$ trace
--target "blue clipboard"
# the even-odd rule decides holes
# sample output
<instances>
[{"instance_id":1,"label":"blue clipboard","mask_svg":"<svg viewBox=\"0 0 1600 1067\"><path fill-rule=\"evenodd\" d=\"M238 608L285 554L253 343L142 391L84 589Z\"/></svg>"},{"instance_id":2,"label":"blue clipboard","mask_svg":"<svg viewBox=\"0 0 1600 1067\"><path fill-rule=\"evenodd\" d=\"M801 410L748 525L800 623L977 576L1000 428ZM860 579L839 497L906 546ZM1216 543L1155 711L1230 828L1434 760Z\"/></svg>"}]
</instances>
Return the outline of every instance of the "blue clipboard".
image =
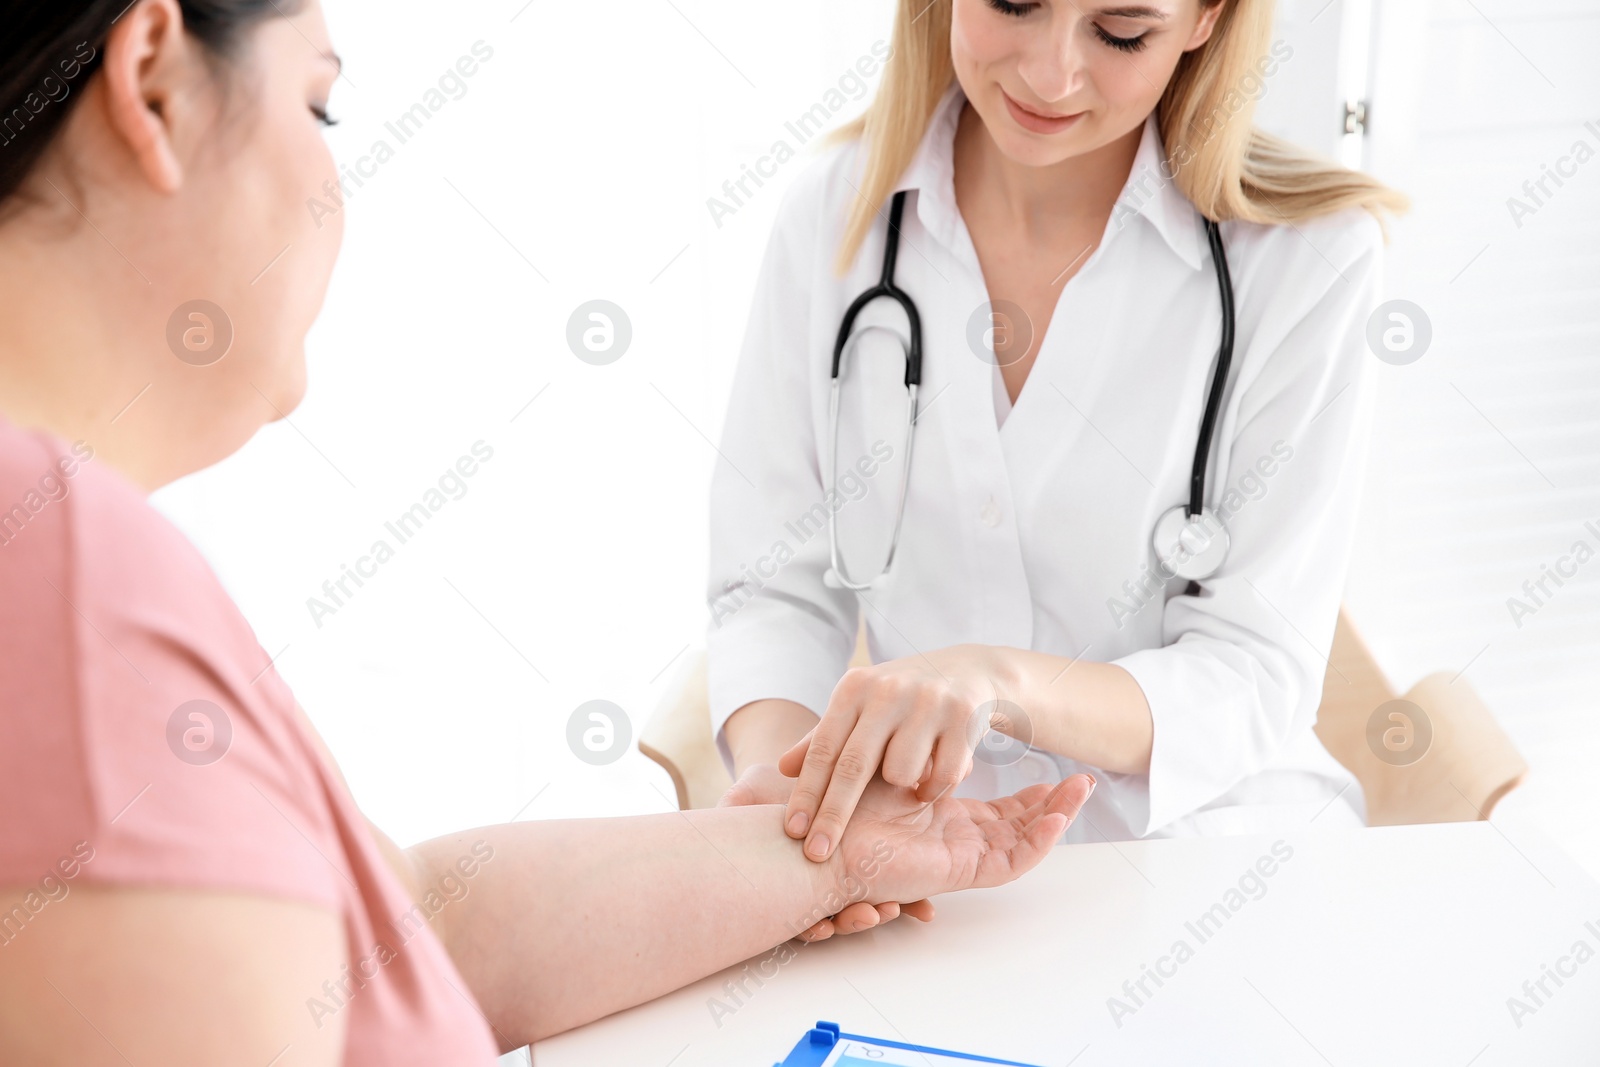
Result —
<instances>
[{"instance_id":1,"label":"blue clipboard","mask_svg":"<svg viewBox=\"0 0 1600 1067\"><path fill-rule=\"evenodd\" d=\"M785 1059L773 1067L821 1067L840 1042L855 1042L872 1049L883 1050L893 1049L940 1057L945 1061L1006 1065L1006 1067L1037 1067L1016 1062L843 1033L836 1023L819 1021L816 1026L804 1035ZM877 1067L879 1060L859 1058L848 1054L835 1061L838 1067Z\"/></svg>"}]
</instances>

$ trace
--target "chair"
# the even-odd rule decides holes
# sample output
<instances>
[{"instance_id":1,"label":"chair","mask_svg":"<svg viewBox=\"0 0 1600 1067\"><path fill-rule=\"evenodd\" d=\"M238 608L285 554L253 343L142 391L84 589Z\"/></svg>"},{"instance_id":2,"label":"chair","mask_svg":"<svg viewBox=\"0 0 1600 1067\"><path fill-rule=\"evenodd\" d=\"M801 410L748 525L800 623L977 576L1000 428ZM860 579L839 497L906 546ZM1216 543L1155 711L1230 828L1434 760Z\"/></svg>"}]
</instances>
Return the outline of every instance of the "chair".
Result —
<instances>
[{"instance_id":1,"label":"chair","mask_svg":"<svg viewBox=\"0 0 1600 1067\"><path fill-rule=\"evenodd\" d=\"M1424 678L1398 698L1342 608L1338 619L1315 730L1325 747L1355 776L1365 793L1369 826L1486 820L1499 800L1526 778L1528 765L1467 681L1441 672Z\"/></svg>"},{"instance_id":2,"label":"chair","mask_svg":"<svg viewBox=\"0 0 1600 1067\"><path fill-rule=\"evenodd\" d=\"M1315 730L1327 749L1353 774L1365 792L1369 826L1487 819L1495 804L1526 777L1528 766L1466 681L1431 674L1398 699L1343 609L1338 619ZM680 809L712 807L731 784L710 731L706 655L702 650L686 663L639 737L639 750L666 770L673 781ZM851 666L869 664L864 629L859 634Z\"/></svg>"},{"instance_id":3,"label":"chair","mask_svg":"<svg viewBox=\"0 0 1600 1067\"><path fill-rule=\"evenodd\" d=\"M648 720L637 741L639 751L665 769L672 781L680 811L713 807L733 782L723 764L711 731L707 689L708 670L707 653L698 648L675 678L664 700Z\"/></svg>"},{"instance_id":4,"label":"chair","mask_svg":"<svg viewBox=\"0 0 1600 1067\"><path fill-rule=\"evenodd\" d=\"M680 810L713 807L732 784L712 736L707 691L707 654L698 649L681 669L663 700L644 727L637 742L640 752L664 768L674 784ZM864 625L860 628L850 666L865 666L871 663Z\"/></svg>"}]
</instances>

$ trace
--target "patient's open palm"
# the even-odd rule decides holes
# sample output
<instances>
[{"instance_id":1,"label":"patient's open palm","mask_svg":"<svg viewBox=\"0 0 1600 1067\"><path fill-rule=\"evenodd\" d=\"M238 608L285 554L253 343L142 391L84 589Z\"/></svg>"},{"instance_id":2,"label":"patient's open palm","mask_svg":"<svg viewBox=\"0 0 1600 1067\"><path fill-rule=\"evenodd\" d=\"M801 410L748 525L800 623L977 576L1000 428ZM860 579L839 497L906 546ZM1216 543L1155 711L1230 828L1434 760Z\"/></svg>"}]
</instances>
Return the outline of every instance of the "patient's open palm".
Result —
<instances>
[{"instance_id":1,"label":"patient's open palm","mask_svg":"<svg viewBox=\"0 0 1600 1067\"><path fill-rule=\"evenodd\" d=\"M848 873L867 883L867 898L875 902L890 900L905 902L951 891L996 886L1013 880L1040 862L1074 819L1092 789L1092 779L1078 774L1057 785L1034 785L1015 795L987 801L946 797L932 802L918 802L914 789L889 785L880 778L869 785L847 827L839 851Z\"/></svg>"},{"instance_id":2,"label":"patient's open palm","mask_svg":"<svg viewBox=\"0 0 1600 1067\"><path fill-rule=\"evenodd\" d=\"M837 857L845 876L845 891L855 903L845 915L865 916L867 905L917 904L938 893L1000 885L1017 878L1040 862L1074 819L1093 789L1093 779L1080 773L1056 785L1035 784L1014 795L990 801L946 797L930 802L918 801L913 788L891 786L880 777L868 785L847 827ZM782 776L772 764L752 768L726 795L723 804L785 804L796 780Z\"/></svg>"}]
</instances>

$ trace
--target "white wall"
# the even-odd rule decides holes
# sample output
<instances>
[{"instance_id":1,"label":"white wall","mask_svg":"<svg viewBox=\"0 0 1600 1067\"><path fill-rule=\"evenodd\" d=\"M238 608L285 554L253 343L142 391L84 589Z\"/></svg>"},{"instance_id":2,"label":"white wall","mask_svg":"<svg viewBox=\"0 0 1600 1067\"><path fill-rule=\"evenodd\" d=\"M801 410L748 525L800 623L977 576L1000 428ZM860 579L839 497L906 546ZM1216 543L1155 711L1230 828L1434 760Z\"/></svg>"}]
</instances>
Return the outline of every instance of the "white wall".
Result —
<instances>
[{"instance_id":1,"label":"white wall","mask_svg":"<svg viewBox=\"0 0 1600 1067\"><path fill-rule=\"evenodd\" d=\"M330 21L349 76L335 92L334 151L351 166L381 138L397 150L349 199L347 241L323 317L310 337L311 392L289 426L272 426L236 458L159 494L158 503L195 537L226 582L338 757L367 813L404 843L467 825L524 818L668 810L670 781L635 750L607 768L584 765L566 747L566 719L584 700L612 699L640 725L669 681L678 652L702 633L707 486L751 286L781 190L805 163L793 161L719 228L705 201L782 136L784 120L809 108L889 29L890 4L832 1L800 11L715 0L623 0L603 7L513 1L453 4L328 0ZM315 625L306 600L388 534L384 530L480 439L495 455L440 512L334 615ZM565 345L567 319L578 304L599 297L623 306L635 333L628 353L609 367L581 363ZM480 39L494 54L404 146L383 127L418 101Z\"/></svg>"},{"instance_id":2,"label":"white wall","mask_svg":"<svg viewBox=\"0 0 1600 1067\"><path fill-rule=\"evenodd\" d=\"M1375 26L1369 168L1413 197L1416 210L1395 228L1387 265L1388 294L1420 304L1433 324L1434 344L1419 361L1380 369L1385 390L1349 603L1392 680L1402 688L1441 669L1476 687L1531 764L1531 778L1504 806L1531 814L1591 871L1600 874L1600 826L1595 770L1600 761L1600 719L1594 712L1600 674L1600 560L1577 565L1575 543L1600 553L1600 310L1600 38L1600 0L1378 0ZM1522 587L1557 565L1573 574L1530 598ZM1570 176L1530 197L1523 183L1540 181L1547 167L1569 170ZM1535 210L1514 216L1512 197ZM1593 159L1577 164L1579 142Z\"/></svg>"}]
</instances>

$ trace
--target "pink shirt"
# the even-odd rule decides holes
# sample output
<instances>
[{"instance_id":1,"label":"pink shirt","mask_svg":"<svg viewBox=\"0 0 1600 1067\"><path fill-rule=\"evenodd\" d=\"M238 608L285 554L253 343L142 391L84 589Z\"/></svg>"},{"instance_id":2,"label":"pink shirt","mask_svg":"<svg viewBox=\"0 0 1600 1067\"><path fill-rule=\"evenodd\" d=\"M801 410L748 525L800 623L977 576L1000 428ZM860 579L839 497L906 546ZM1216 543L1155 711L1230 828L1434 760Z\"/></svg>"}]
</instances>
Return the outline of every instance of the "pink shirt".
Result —
<instances>
[{"instance_id":1,"label":"pink shirt","mask_svg":"<svg viewBox=\"0 0 1600 1067\"><path fill-rule=\"evenodd\" d=\"M19 429L0 417L0 812L0 884L30 888L19 908L0 916L0 951L77 884L235 891L312 903L335 911L343 921L350 963L306 1002L308 1016L322 1023L338 1012L348 1025L346 1065L493 1064L497 1054L490 1030L426 917L461 900L494 851L481 842L415 907L388 867L359 811L302 721L294 699L240 613L196 549L126 481L93 457L90 449Z\"/></svg>"}]
</instances>

